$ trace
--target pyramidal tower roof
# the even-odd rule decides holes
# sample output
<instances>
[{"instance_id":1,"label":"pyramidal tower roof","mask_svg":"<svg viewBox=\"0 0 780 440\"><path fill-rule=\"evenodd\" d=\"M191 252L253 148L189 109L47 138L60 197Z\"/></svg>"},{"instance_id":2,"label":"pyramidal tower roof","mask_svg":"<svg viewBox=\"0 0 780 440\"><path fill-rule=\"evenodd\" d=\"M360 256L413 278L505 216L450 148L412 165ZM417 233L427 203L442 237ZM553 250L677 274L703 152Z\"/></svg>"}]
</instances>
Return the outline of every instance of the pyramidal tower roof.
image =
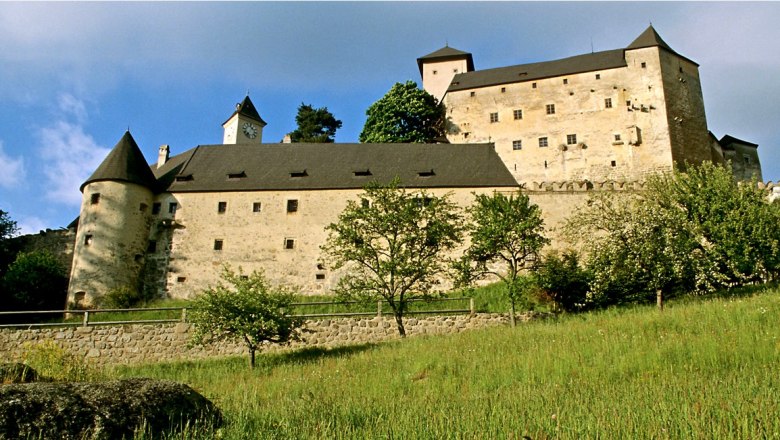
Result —
<instances>
[{"instance_id":1,"label":"pyramidal tower roof","mask_svg":"<svg viewBox=\"0 0 780 440\"><path fill-rule=\"evenodd\" d=\"M659 46L673 53L676 53L660 36L651 24L646 30L629 45L626 49L637 49L641 48Z\"/></svg>"},{"instance_id":2,"label":"pyramidal tower roof","mask_svg":"<svg viewBox=\"0 0 780 440\"><path fill-rule=\"evenodd\" d=\"M471 53L462 51L447 46L423 56L417 59L418 66L422 75L422 66L424 62L437 61L445 61L457 59L466 59L467 63L467 71L473 71L474 69L473 57Z\"/></svg>"},{"instance_id":3,"label":"pyramidal tower roof","mask_svg":"<svg viewBox=\"0 0 780 440\"><path fill-rule=\"evenodd\" d=\"M156 181L150 167L129 131L127 131L92 175L80 186L81 192L87 184L98 181L119 181L133 183L152 189L154 188Z\"/></svg>"},{"instance_id":4,"label":"pyramidal tower roof","mask_svg":"<svg viewBox=\"0 0 780 440\"><path fill-rule=\"evenodd\" d=\"M232 118L237 114L241 115L254 120L261 124L262 126L266 126L267 124L260 116L257 110L247 94L242 102L237 104L235 112L230 116L226 122Z\"/></svg>"}]
</instances>

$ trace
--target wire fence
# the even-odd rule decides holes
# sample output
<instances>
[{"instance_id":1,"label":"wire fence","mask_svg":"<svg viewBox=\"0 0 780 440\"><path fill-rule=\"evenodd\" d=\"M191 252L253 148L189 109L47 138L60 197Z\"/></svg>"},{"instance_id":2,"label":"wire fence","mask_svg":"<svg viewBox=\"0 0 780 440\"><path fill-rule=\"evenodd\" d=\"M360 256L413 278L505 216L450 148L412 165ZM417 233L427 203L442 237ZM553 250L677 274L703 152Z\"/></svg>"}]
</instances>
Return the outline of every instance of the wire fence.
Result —
<instances>
[{"instance_id":1,"label":"wire fence","mask_svg":"<svg viewBox=\"0 0 780 440\"><path fill-rule=\"evenodd\" d=\"M137 324L188 323L187 313L190 307L154 307L150 308L68 310L24 311L0 312L0 328L82 327ZM375 302L356 301L332 302L325 301L298 303L290 304L291 315L305 319L321 319L347 317L393 316L393 311L386 301L380 300ZM418 299L408 300L404 315L431 315L476 314L474 298L466 297L452 298Z\"/></svg>"}]
</instances>

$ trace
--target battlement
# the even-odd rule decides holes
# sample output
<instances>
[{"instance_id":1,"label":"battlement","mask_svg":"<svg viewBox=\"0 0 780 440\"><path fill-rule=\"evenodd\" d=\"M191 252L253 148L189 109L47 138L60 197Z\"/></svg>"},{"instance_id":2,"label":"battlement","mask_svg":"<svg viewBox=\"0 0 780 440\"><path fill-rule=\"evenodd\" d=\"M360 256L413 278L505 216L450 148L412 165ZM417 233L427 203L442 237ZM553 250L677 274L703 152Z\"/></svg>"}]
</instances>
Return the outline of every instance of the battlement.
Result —
<instances>
[{"instance_id":1,"label":"battlement","mask_svg":"<svg viewBox=\"0 0 780 440\"><path fill-rule=\"evenodd\" d=\"M598 182L585 181L564 181L536 182L524 183L520 184L521 189L528 192L576 192L599 191L640 191L644 189L645 185L644 181L632 180L609 180ZM780 193L780 182L757 182L758 189L766 190L776 193Z\"/></svg>"}]
</instances>

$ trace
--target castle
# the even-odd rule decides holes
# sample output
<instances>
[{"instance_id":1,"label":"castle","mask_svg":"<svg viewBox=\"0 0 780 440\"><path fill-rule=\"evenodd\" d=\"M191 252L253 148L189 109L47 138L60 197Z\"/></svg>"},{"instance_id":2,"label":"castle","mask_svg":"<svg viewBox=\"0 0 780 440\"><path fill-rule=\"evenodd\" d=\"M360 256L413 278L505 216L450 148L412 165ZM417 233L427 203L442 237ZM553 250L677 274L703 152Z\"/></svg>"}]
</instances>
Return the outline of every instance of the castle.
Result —
<instances>
[{"instance_id":1,"label":"castle","mask_svg":"<svg viewBox=\"0 0 780 440\"><path fill-rule=\"evenodd\" d=\"M149 165L129 132L125 133L100 166L80 187L83 194L67 300L73 307L89 307L103 294L117 287L149 289L156 294L188 298L216 281L225 262L249 272L261 268L272 281L299 286L304 293L326 293L334 287L340 274L330 272L321 259L320 246L326 239L325 226L334 221L349 200L355 200L369 181L388 182L397 176L406 188L423 189L434 195L450 194L453 201L464 207L472 204L475 193L511 192L522 188L542 210L547 226L553 229L596 190L639 188L645 175L703 161L730 162L740 178L762 177L755 145L727 135L718 140L707 128L697 63L673 51L651 26L626 48L537 63L476 71L471 54L447 47L417 59L424 88L446 105L448 144L266 144L261 141L265 123L247 95L223 125L223 145L201 145L171 157L168 145L160 146L157 164Z\"/></svg>"}]
</instances>

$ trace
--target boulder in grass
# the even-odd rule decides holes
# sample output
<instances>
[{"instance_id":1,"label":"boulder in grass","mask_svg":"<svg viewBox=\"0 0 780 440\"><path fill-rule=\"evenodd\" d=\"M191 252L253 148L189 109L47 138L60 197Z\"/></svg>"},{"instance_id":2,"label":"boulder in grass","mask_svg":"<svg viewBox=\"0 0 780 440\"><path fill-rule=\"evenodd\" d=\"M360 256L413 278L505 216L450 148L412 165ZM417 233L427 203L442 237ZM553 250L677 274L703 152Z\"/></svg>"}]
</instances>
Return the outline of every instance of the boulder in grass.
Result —
<instances>
[{"instance_id":1,"label":"boulder in grass","mask_svg":"<svg viewBox=\"0 0 780 440\"><path fill-rule=\"evenodd\" d=\"M154 434L175 431L185 427L192 429L211 429L221 424L222 418L219 409L210 401L184 384L171 381L147 379L127 379L103 382L67 383L39 383L0 385L0 439L34 438L81 439L131 439L136 432L144 431Z\"/></svg>"},{"instance_id":2,"label":"boulder in grass","mask_svg":"<svg viewBox=\"0 0 780 440\"><path fill-rule=\"evenodd\" d=\"M22 363L0 363L0 384L37 382L39 380L39 376L34 369Z\"/></svg>"}]
</instances>

